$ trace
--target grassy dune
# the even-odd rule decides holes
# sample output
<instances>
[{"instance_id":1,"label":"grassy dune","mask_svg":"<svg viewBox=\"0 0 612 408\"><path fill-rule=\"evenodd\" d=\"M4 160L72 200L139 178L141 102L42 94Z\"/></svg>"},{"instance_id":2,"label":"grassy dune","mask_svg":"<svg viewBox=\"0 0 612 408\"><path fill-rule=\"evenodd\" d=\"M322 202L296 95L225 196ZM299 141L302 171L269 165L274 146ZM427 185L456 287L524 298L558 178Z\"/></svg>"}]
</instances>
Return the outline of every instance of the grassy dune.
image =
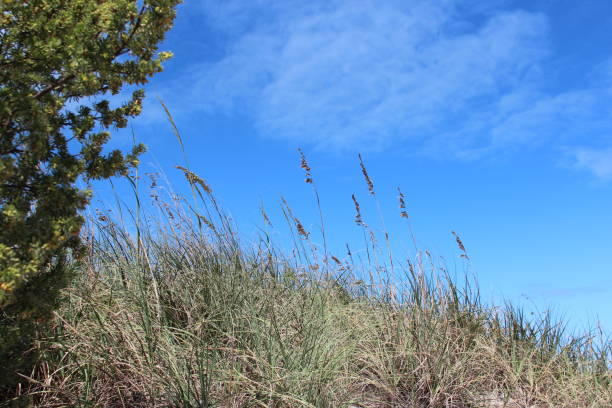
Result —
<instances>
[{"instance_id":1,"label":"grassy dune","mask_svg":"<svg viewBox=\"0 0 612 408\"><path fill-rule=\"evenodd\" d=\"M386 245L370 246L387 260L373 267L354 262L351 257L335 256L312 244L308 233L287 205L283 209L296 238L294 251L280 251L264 237L253 245L242 244L203 180L184 169L198 204L164 198L163 190L153 186L150 196L155 210L146 215L138 208L125 214L132 225L101 211L91 219L86 238L91 252L81 264L75 264L76 274L63 307L57 312L53 330L41 335L42 357L36 371L28 376L30 385L17 391L33 400L34 406L53 407L420 407L476 408L481 407L612 407L611 342L590 332L578 337L564 333L563 324L545 315L527 319L522 310L511 305L495 307L481 303L477 283L469 279L456 283L426 250L405 265L387 257ZM356 200L357 223L370 234ZM302 166L312 184L309 165L303 157ZM368 187L374 192L366 170L362 167Z\"/></svg>"}]
</instances>

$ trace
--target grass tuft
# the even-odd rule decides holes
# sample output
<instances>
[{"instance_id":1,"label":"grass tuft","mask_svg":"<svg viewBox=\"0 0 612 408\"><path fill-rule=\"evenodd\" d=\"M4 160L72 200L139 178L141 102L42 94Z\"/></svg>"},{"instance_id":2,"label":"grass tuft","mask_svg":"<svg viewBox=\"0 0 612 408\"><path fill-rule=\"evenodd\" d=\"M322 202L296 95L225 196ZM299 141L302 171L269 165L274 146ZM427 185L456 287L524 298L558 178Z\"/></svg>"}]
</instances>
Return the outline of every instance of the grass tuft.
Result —
<instances>
[{"instance_id":1,"label":"grass tuft","mask_svg":"<svg viewBox=\"0 0 612 408\"><path fill-rule=\"evenodd\" d=\"M30 384L16 391L41 407L349 407L355 408L412 407L418 408L569 407L609 408L612 404L611 343L600 333L571 335L549 314L527 318L523 310L510 304L496 308L482 303L477 283L467 278L464 282L455 282L427 251L418 251L416 258L393 266L396 278L390 279L390 266L376 262L355 263L349 248L347 258L326 253L322 264L308 233L284 200L283 210L297 237L294 250L284 254L265 238L251 246L242 245L234 228L217 204L207 183L187 168L180 167L192 187L198 206L165 194L151 174L151 213L143 215L141 207L127 212L132 224L105 211L91 217L87 237L90 248L87 259L77 266L80 272L65 293L68 300L56 314L52 332L41 334L40 347L43 356L35 372L25 376ZM375 236L362 218L359 204L353 194L357 223L363 227L370 255L376 252ZM310 166L300 150L301 167L306 171L306 183L314 185ZM359 156L360 165L370 193L374 194L373 184ZM400 218L408 218L403 194L399 190ZM459 236L452 232L461 251L468 258ZM261 214L269 228L272 224L262 207Z\"/></svg>"}]
</instances>

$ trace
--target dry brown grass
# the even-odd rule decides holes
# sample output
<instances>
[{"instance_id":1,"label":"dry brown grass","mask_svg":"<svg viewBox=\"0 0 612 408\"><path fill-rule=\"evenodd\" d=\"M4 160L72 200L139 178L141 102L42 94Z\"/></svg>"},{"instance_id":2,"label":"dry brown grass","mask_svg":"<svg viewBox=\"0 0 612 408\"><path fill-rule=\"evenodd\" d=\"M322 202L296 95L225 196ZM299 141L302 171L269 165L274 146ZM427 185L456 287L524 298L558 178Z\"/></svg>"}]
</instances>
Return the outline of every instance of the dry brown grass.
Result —
<instances>
[{"instance_id":1,"label":"dry brown grass","mask_svg":"<svg viewBox=\"0 0 612 408\"><path fill-rule=\"evenodd\" d=\"M27 375L19 392L21 399L40 407L219 407L500 408L608 408L612 406L611 344L601 335L570 336L548 315L527 319L521 309L510 306L496 308L482 304L475 281L458 282L450 278L426 250L404 265L396 262L396 270L403 279L389 279L389 263L358 264L350 252L345 260L326 252L322 260L308 233L285 201L283 207L290 225L297 234L295 249L287 255L263 239L251 249L240 244L230 222L219 209L206 182L187 169L182 168L197 198L204 200L197 208L178 200L163 200L161 191L150 194L162 217L153 222L144 215L136 217L136 235L107 212L92 220L91 250L81 273L66 292L67 301L57 314L53 331L41 334L42 357L36 372ZM371 238L357 199L353 196L357 222ZM306 183L314 185L311 168L300 151L301 167L306 171ZM360 157L360 163L369 193L374 194L374 186ZM400 190L400 219L407 221L405 198ZM465 257L465 246L455 233L456 242ZM265 224L273 224L262 208Z\"/></svg>"}]
</instances>

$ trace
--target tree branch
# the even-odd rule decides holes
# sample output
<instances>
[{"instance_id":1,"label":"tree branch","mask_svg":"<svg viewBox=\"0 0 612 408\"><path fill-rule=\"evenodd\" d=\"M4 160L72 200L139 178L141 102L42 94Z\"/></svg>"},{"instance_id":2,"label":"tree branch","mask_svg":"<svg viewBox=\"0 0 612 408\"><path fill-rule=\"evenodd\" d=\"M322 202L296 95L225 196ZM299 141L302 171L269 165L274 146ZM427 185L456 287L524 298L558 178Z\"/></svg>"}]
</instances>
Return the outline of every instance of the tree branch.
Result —
<instances>
[{"instance_id":1,"label":"tree branch","mask_svg":"<svg viewBox=\"0 0 612 408\"><path fill-rule=\"evenodd\" d=\"M36 94L34 95L34 99L39 99L50 92L54 90L59 88L68 82L75 78L75 74L71 74L59 80L57 83L50 85Z\"/></svg>"},{"instance_id":2,"label":"tree branch","mask_svg":"<svg viewBox=\"0 0 612 408\"><path fill-rule=\"evenodd\" d=\"M142 17L145 11L145 6L142 6L139 11L137 19L127 39L122 41L120 46L112 58L113 60L123 53L125 48L133 38L136 32L139 28L142 22ZM71 74L59 80L57 83L50 85L36 94L34 95L34 99L39 99L50 92L61 87L71 80L75 78L75 74Z\"/></svg>"}]
</instances>

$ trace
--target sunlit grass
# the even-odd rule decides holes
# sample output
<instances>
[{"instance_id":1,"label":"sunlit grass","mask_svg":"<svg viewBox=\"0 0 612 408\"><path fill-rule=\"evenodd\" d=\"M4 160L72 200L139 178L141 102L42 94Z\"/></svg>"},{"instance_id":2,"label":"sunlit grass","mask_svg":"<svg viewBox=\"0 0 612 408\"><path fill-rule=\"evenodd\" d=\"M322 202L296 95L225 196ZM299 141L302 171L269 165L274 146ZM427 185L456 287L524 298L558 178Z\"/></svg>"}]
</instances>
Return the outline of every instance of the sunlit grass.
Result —
<instances>
[{"instance_id":1,"label":"sunlit grass","mask_svg":"<svg viewBox=\"0 0 612 408\"><path fill-rule=\"evenodd\" d=\"M187 168L182 168L193 191L192 201L168 195L153 175L149 196L153 211L142 210L137 175L131 179L138 205L117 216L102 211L91 217L86 236L90 254L79 266L80 272L66 292L66 303L57 313L53 332L41 334L40 348L44 352L37 369L29 378L31 387L18 392L31 397L38 407L369 407L592 407L609 408L612 404L611 343L600 334L569 335L549 314L527 318L521 309L510 305L499 307L483 304L475 280L455 281L429 252L415 247L417 257L403 264L393 258L387 235L382 248L373 240L365 243L376 261L361 263L329 253L328 247L318 248L286 202L282 209L294 235L294 251L279 250L266 236L252 244L242 244L232 223L223 213L206 182ZM355 221L362 227L366 241L374 237L355 198ZM313 185L317 205L319 200L309 165L301 155L307 183ZM369 191L375 197L374 185L360 160ZM408 218L402 194L398 218ZM324 215L318 205L320 221L324 225ZM461 238L455 237L466 258Z\"/></svg>"}]
</instances>

